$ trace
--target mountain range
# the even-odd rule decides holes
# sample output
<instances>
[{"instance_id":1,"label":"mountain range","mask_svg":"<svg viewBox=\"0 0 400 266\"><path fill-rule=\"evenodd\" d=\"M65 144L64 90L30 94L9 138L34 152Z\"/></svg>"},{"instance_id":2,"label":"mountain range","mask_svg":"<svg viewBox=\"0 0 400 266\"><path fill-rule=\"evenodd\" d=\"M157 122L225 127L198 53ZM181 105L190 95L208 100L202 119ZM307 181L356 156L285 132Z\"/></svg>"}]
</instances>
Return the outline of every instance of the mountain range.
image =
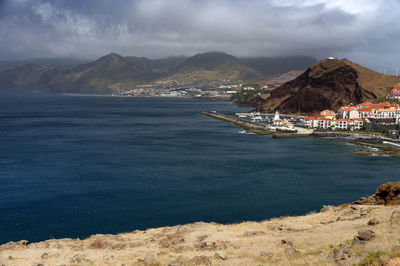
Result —
<instances>
[{"instance_id":1,"label":"mountain range","mask_svg":"<svg viewBox=\"0 0 400 266\"><path fill-rule=\"evenodd\" d=\"M90 62L90 60L72 58L64 57L66 58L60 57L56 57L54 58L38 58L22 60L12 60L0 61L0 71L5 71L3 70L11 69L25 65L32 64L36 64L44 66L59 65L73 66Z\"/></svg>"},{"instance_id":2,"label":"mountain range","mask_svg":"<svg viewBox=\"0 0 400 266\"><path fill-rule=\"evenodd\" d=\"M29 64L13 63L8 60L8 64L0 61L0 85L0 89L17 90L34 90L54 92L110 93L117 88L128 89L147 83L160 83L172 81L179 85L219 85L222 81L229 82L250 82L264 80L271 75L284 73L296 69L304 69L317 61L315 58L303 56L275 58L266 57L246 58L240 58L221 52L209 52L187 57L174 57L152 60L144 57L124 56L112 53L91 62L80 63L79 60L36 60L27 61Z\"/></svg>"}]
</instances>

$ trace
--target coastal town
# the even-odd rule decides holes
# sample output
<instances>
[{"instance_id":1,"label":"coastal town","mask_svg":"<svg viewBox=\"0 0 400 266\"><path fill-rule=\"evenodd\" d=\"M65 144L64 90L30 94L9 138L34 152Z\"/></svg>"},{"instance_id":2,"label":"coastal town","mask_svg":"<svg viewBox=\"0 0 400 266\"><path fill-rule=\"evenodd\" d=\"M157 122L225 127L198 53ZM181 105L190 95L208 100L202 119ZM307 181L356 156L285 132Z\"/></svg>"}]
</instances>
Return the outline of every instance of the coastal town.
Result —
<instances>
[{"instance_id":1,"label":"coastal town","mask_svg":"<svg viewBox=\"0 0 400 266\"><path fill-rule=\"evenodd\" d=\"M390 138L399 139L400 111L400 105L398 101L400 98L400 82L391 91L387 96L385 102L378 102L366 101L359 104L351 104L342 106L337 110L323 110L318 115L306 116L291 114L280 114L277 110L275 114L255 112L245 113L237 113L236 116L253 122L267 125L270 130L296 133L305 129L309 129L313 131L336 131L369 132L387 134Z\"/></svg>"},{"instance_id":2,"label":"coastal town","mask_svg":"<svg viewBox=\"0 0 400 266\"><path fill-rule=\"evenodd\" d=\"M303 72L294 70L278 75L273 75L262 82L252 83L248 83L243 81L237 82L230 79L224 79L216 81L217 85L213 85L213 82L208 82L207 85L203 84L194 85L182 80L177 80L173 79L154 82L149 84L141 84L128 89L119 88L115 88L112 95L116 96L139 97L178 97L201 98L219 98L228 99L237 94L241 94L245 95L253 93L267 94L272 90L287 82L293 80Z\"/></svg>"}]
</instances>

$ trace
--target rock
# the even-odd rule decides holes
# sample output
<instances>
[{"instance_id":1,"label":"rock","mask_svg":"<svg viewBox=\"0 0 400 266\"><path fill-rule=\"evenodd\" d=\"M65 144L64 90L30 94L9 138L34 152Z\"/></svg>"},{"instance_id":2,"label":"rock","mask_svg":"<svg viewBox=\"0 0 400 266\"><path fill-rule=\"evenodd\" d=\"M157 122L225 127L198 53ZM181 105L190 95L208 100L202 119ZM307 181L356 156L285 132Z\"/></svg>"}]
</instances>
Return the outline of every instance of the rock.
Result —
<instances>
[{"instance_id":1,"label":"rock","mask_svg":"<svg viewBox=\"0 0 400 266\"><path fill-rule=\"evenodd\" d=\"M41 256L42 259L47 259L49 257L48 253L43 253Z\"/></svg>"},{"instance_id":2,"label":"rock","mask_svg":"<svg viewBox=\"0 0 400 266\"><path fill-rule=\"evenodd\" d=\"M266 235L266 233L262 231L246 231L244 234L244 236L249 237L257 236Z\"/></svg>"},{"instance_id":3,"label":"rock","mask_svg":"<svg viewBox=\"0 0 400 266\"><path fill-rule=\"evenodd\" d=\"M71 246L71 250L76 251L83 251L83 249L82 245L78 245L80 244Z\"/></svg>"},{"instance_id":4,"label":"rock","mask_svg":"<svg viewBox=\"0 0 400 266\"><path fill-rule=\"evenodd\" d=\"M199 243L198 247L201 249L206 249L207 247L207 243L206 242L203 242Z\"/></svg>"},{"instance_id":5,"label":"rock","mask_svg":"<svg viewBox=\"0 0 400 266\"><path fill-rule=\"evenodd\" d=\"M394 211L391 216L390 221L395 223L400 224L400 211Z\"/></svg>"},{"instance_id":6,"label":"rock","mask_svg":"<svg viewBox=\"0 0 400 266\"><path fill-rule=\"evenodd\" d=\"M348 250L347 248L343 249L339 249L335 248L331 250L331 251L328 255L327 259L336 261L340 261L345 260L351 256L348 254Z\"/></svg>"},{"instance_id":7,"label":"rock","mask_svg":"<svg viewBox=\"0 0 400 266\"><path fill-rule=\"evenodd\" d=\"M119 243L112 245L112 249L122 250L123 249L126 247L126 244L122 243Z\"/></svg>"},{"instance_id":8,"label":"rock","mask_svg":"<svg viewBox=\"0 0 400 266\"><path fill-rule=\"evenodd\" d=\"M182 237L180 233L176 233L169 235L159 241L160 246L163 248L168 248L176 246L178 244L185 242L184 238Z\"/></svg>"},{"instance_id":9,"label":"rock","mask_svg":"<svg viewBox=\"0 0 400 266\"><path fill-rule=\"evenodd\" d=\"M367 229L362 230L358 231L358 237L360 240L367 241L372 240L375 236L375 235L374 231Z\"/></svg>"},{"instance_id":10,"label":"rock","mask_svg":"<svg viewBox=\"0 0 400 266\"><path fill-rule=\"evenodd\" d=\"M179 253L183 253L189 251L193 251L194 249L193 247L185 245L180 245L182 246L177 246L172 248L173 251Z\"/></svg>"},{"instance_id":11,"label":"rock","mask_svg":"<svg viewBox=\"0 0 400 266\"><path fill-rule=\"evenodd\" d=\"M329 253L327 257L328 260L336 260L338 255L340 251L339 249L335 248L333 248Z\"/></svg>"},{"instance_id":12,"label":"rock","mask_svg":"<svg viewBox=\"0 0 400 266\"><path fill-rule=\"evenodd\" d=\"M98 238L92 242L89 246L91 248L98 249L102 249L106 248L110 246L110 242L109 244L105 239L101 238Z\"/></svg>"},{"instance_id":13,"label":"rock","mask_svg":"<svg viewBox=\"0 0 400 266\"><path fill-rule=\"evenodd\" d=\"M373 226L379 224L379 220L377 218L373 218L368 221L368 225Z\"/></svg>"},{"instance_id":14,"label":"rock","mask_svg":"<svg viewBox=\"0 0 400 266\"><path fill-rule=\"evenodd\" d=\"M155 256L153 255L155 254L149 253L147 254L146 254L143 260L146 265L150 265L154 263L156 260Z\"/></svg>"},{"instance_id":15,"label":"rock","mask_svg":"<svg viewBox=\"0 0 400 266\"><path fill-rule=\"evenodd\" d=\"M321 212L326 212L334 209L336 207L329 205L323 205L323 206L320 211Z\"/></svg>"},{"instance_id":16,"label":"rock","mask_svg":"<svg viewBox=\"0 0 400 266\"><path fill-rule=\"evenodd\" d=\"M167 265L170 266L185 266L183 265L187 264L187 258L181 255L182 256L180 256L176 259Z\"/></svg>"},{"instance_id":17,"label":"rock","mask_svg":"<svg viewBox=\"0 0 400 266\"><path fill-rule=\"evenodd\" d=\"M400 182L389 182L389 183L379 186L375 193L372 195L368 197L363 197L359 200L353 203L354 204L358 204L358 205L362 204L371 205L384 205L382 204L389 205L395 205L400 204Z\"/></svg>"},{"instance_id":18,"label":"rock","mask_svg":"<svg viewBox=\"0 0 400 266\"><path fill-rule=\"evenodd\" d=\"M76 264L93 264L93 261L90 260L86 258L86 256L82 254L75 254L71 259L71 263Z\"/></svg>"},{"instance_id":19,"label":"rock","mask_svg":"<svg viewBox=\"0 0 400 266\"><path fill-rule=\"evenodd\" d=\"M199 242L201 242L205 240L208 236L206 235L200 235L202 236L198 236L197 238Z\"/></svg>"},{"instance_id":20,"label":"rock","mask_svg":"<svg viewBox=\"0 0 400 266\"><path fill-rule=\"evenodd\" d=\"M299 251L298 251L291 245L287 245L284 250L285 254L289 257L293 256L299 253Z\"/></svg>"},{"instance_id":21,"label":"rock","mask_svg":"<svg viewBox=\"0 0 400 266\"><path fill-rule=\"evenodd\" d=\"M196 248L200 250L218 250L225 249L228 247L226 246L232 244L228 241L222 241L210 242L208 243L204 241L195 245L195 249Z\"/></svg>"},{"instance_id":22,"label":"rock","mask_svg":"<svg viewBox=\"0 0 400 266\"><path fill-rule=\"evenodd\" d=\"M272 252L264 251L260 251L260 255L261 257L265 257L274 258L275 256Z\"/></svg>"},{"instance_id":23,"label":"rock","mask_svg":"<svg viewBox=\"0 0 400 266\"><path fill-rule=\"evenodd\" d=\"M366 241L360 239L356 236L355 236L352 243L353 246L361 245L365 245Z\"/></svg>"},{"instance_id":24,"label":"rock","mask_svg":"<svg viewBox=\"0 0 400 266\"><path fill-rule=\"evenodd\" d=\"M375 193L378 202L383 202L383 204L396 203L400 203L400 182L389 182L389 183L381 185L377 190Z\"/></svg>"},{"instance_id":25,"label":"rock","mask_svg":"<svg viewBox=\"0 0 400 266\"><path fill-rule=\"evenodd\" d=\"M32 266L44 266L44 264L40 263L36 263L32 264Z\"/></svg>"},{"instance_id":26,"label":"rock","mask_svg":"<svg viewBox=\"0 0 400 266\"><path fill-rule=\"evenodd\" d=\"M203 255L204 256L196 256L187 261L187 264L190 265L203 265L210 266L211 264L211 262L208 257Z\"/></svg>"},{"instance_id":27,"label":"rock","mask_svg":"<svg viewBox=\"0 0 400 266\"><path fill-rule=\"evenodd\" d=\"M214 257L219 259L226 260L227 258L225 254L221 251L219 251L215 253L214 256Z\"/></svg>"},{"instance_id":28,"label":"rock","mask_svg":"<svg viewBox=\"0 0 400 266\"><path fill-rule=\"evenodd\" d=\"M292 242L290 241L288 241L284 239L282 239L281 242L282 245L291 245L292 247Z\"/></svg>"},{"instance_id":29,"label":"rock","mask_svg":"<svg viewBox=\"0 0 400 266\"><path fill-rule=\"evenodd\" d=\"M24 246L28 245L28 240L22 240L18 242L20 245L26 245Z\"/></svg>"}]
</instances>

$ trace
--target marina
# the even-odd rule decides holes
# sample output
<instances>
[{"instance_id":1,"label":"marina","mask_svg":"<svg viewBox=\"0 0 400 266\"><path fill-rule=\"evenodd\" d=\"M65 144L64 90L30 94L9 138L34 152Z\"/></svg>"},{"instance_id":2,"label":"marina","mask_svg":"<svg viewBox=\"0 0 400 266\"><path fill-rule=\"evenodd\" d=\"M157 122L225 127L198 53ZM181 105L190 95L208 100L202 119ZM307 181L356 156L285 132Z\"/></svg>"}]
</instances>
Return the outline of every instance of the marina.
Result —
<instances>
[{"instance_id":1,"label":"marina","mask_svg":"<svg viewBox=\"0 0 400 266\"><path fill-rule=\"evenodd\" d=\"M289 115L290 116L285 115L286 119L281 119L278 112L274 114L262 113L236 113L236 117L219 113L213 111L211 112L201 112L202 115L227 122L233 124L242 128L247 132L252 133L272 135L275 137L303 137L310 136L314 131L313 129L309 129L298 126L297 125L302 123L303 119L303 116Z\"/></svg>"}]
</instances>

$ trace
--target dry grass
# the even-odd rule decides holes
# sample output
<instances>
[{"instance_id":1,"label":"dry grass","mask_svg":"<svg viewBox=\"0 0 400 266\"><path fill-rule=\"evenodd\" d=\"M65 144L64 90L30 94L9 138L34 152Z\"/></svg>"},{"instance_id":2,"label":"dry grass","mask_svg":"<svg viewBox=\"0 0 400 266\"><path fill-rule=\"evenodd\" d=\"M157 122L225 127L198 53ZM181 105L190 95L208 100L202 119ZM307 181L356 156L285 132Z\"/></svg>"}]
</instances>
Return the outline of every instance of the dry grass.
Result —
<instances>
[{"instance_id":1,"label":"dry grass","mask_svg":"<svg viewBox=\"0 0 400 266\"><path fill-rule=\"evenodd\" d=\"M197 223L178 226L158 228L115 235L95 235L85 240L65 239L55 239L27 245L11 242L0 247L0 265L31 265L35 263L42 263L46 265L139 265L143 264L152 265L167 265L175 261L177 265L192 265L209 262L213 265L333 265L337 263L333 258L329 256L333 249L347 250L351 256L340 262L346 265L384 262L386 264L395 263L400 255L400 224L394 223L390 218L394 210L400 210L399 206L361 206L343 205L339 207L329 207L323 212L294 217L282 217L260 222L245 222L237 224L225 225L213 223ZM372 229L376 235L374 239L361 246L352 246L352 240L359 230L366 228ZM374 226L367 226L368 221L372 218L376 218L381 222ZM215 258L216 252L221 252L227 259ZM292 254L287 253L292 247L299 252ZM282 240L292 243L282 244Z\"/></svg>"}]
</instances>

